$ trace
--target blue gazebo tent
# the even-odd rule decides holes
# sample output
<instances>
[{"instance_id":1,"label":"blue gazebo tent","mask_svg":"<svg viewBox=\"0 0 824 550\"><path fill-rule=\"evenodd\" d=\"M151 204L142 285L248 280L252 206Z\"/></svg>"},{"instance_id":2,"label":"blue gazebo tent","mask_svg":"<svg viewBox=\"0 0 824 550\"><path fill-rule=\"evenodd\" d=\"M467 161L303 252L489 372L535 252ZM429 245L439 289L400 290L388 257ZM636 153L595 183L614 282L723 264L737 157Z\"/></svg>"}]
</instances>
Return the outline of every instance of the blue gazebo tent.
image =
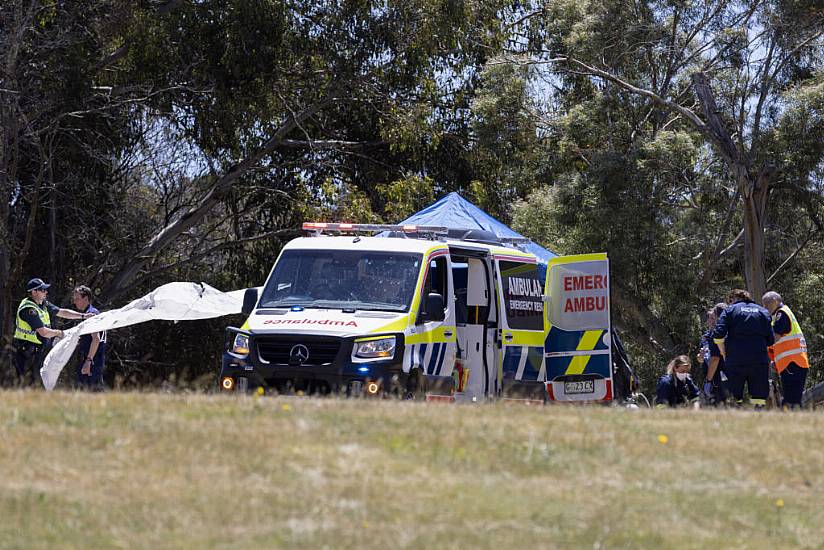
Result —
<instances>
[{"instance_id":1,"label":"blue gazebo tent","mask_svg":"<svg viewBox=\"0 0 824 550\"><path fill-rule=\"evenodd\" d=\"M445 226L451 229L480 229L492 232L498 237L521 238L525 237L494 218L456 192L452 192L406 219L399 224L430 225ZM537 257L540 264L540 271L545 274L547 262L558 255L553 252L533 242L531 242L523 248Z\"/></svg>"}]
</instances>

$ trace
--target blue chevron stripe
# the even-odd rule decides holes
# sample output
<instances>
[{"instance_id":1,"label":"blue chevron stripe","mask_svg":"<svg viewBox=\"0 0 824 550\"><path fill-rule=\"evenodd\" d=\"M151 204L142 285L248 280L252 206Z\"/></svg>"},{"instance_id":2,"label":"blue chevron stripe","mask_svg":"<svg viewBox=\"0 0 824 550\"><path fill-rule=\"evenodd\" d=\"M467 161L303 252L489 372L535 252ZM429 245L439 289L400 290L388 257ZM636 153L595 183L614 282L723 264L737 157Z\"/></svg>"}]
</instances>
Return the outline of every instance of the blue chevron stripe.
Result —
<instances>
[{"instance_id":1,"label":"blue chevron stripe","mask_svg":"<svg viewBox=\"0 0 824 550\"><path fill-rule=\"evenodd\" d=\"M433 347L430 359L428 366L426 370L427 374L436 374L437 362L438 355L442 344L438 343L433 343Z\"/></svg>"}]
</instances>

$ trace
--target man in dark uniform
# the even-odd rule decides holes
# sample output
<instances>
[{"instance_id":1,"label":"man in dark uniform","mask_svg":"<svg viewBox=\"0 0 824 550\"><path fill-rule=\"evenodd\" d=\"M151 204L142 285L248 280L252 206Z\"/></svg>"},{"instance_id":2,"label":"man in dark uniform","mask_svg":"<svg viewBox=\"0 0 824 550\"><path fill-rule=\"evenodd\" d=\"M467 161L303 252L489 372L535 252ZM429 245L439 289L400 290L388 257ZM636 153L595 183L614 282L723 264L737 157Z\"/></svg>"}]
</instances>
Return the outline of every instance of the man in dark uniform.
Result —
<instances>
[{"instance_id":1,"label":"man in dark uniform","mask_svg":"<svg viewBox=\"0 0 824 550\"><path fill-rule=\"evenodd\" d=\"M73 310L60 308L46 301L49 285L39 278L32 278L27 285L27 295L18 306L16 318L16 324L13 342L14 346L14 363L18 378L18 382L22 385L34 385L40 382L40 369L46 354L50 348L54 337L63 337L63 331L51 328L51 320L53 316L69 319L84 319L90 316Z\"/></svg>"},{"instance_id":2,"label":"man in dark uniform","mask_svg":"<svg viewBox=\"0 0 824 550\"><path fill-rule=\"evenodd\" d=\"M94 391L103 391L103 374L106 345L106 331L97 333L82 335L79 340L77 349L80 360L77 366L77 382L79 388ZM80 285L73 290L72 301L77 310L87 315L95 315L100 312L91 304L92 293L90 288L84 285Z\"/></svg>"},{"instance_id":3,"label":"man in dark uniform","mask_svg":"<svg viewBox=\"0 0 824 550\"><path fill-rule=\"evenodd\" d=\"M764 409L769 392L769 368L770 360L767 349L774 343L771 314L763 307L753 302L749 292L738 288L730 292L727 301L729 305L720 316L713 332L713 338L725 362L724 366L730 392L739 406L743 403L744 389L745 383L749 392L753 406L757 409Z\"/></svg>"},{"instance_id":4,"label":"man in dark uniform","mask_svg":"<svg viewBox=\"0 0 824 550\"><path fill-rule=\"evenodd\" d=\"M724 372L724 360L718 347L712 337L712 333L720 316L726 307L725 303L718 303L707 312L707 319L708 329L701 338L701 345L700 358L705 379L703 390L709 405L721 406L725 403L729 393L727 383L727 378Z\"/></svg>"}]
</instances>

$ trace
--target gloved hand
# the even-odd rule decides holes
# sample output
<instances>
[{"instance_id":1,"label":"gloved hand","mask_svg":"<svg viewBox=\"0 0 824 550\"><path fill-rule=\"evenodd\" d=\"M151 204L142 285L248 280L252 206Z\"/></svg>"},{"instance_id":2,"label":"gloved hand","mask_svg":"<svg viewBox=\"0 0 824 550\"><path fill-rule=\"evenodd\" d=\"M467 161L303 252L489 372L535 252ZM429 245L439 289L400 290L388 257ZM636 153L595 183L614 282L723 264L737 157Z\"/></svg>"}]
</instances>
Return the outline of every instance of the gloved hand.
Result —
<instances>
[{"instance_id":1,"label":"gloved hand","mask_svg":"<svg viewBox=\"0 0 824 550\"><path fill-rule=\"evenodd\" d=\"M714 386L713 386L712 382L708 381L704 383L703 390L705 395L709 397L713 395Z\"/></svg>"}]
</instances>

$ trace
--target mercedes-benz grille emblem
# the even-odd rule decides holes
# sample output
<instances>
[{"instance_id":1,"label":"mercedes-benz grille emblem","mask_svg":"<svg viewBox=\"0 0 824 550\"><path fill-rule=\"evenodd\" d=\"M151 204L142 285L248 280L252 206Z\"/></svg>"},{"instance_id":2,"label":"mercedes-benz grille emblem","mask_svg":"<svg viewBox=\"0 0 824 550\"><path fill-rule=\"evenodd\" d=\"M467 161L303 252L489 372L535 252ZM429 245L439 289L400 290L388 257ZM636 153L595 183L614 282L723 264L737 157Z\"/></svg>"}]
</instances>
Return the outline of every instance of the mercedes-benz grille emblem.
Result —
<instances>
[{"instance_id":1,"label":"mercedes-benz grille emblem","mask_svg":"<svg viewBox=\"0 0 824 550\"><path fill-rule=\"evenodd\" d=\"M301 344L297 344L291 348L290 353L290 362L298 364L302 364L309 359L309 353L308 349L305 345Z\"/></svg>"}]
</instances>

